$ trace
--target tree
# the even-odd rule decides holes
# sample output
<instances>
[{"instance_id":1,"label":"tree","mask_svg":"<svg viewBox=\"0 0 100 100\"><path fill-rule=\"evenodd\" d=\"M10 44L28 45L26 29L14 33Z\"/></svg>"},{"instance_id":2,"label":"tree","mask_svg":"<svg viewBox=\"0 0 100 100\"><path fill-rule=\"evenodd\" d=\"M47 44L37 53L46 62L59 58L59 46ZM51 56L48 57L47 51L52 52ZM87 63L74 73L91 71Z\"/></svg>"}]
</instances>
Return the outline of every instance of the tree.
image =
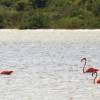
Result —
<instances>
[{"instance_id":1,"label":"tree","mask_svg":"<svg viewBox=\"0 0 100 100\"><path fill-rule=\"evenodd\" d=\"M11 7L14 3L14 0L0 0L0 4L7 7Z\"/></svg>"},{"instance_id":2,"label":"tree","mask_svg":"<svg viewBox=\"0 0 100 100\"><path fill-rule=\"evenodd\" d=\"M48 0L30 0L31 3L34 8L43 8L47 6L47 4Z\"/></svg>"},{"instance_id":3,"label":"tree","mask_svg":"<svg viewBox=\"0 0 100 100\"><path fill-rule=\"evenodd\" d=\"M0 15L0 28L4 28L4 20L2 15Z\"/></svg>"}]
</instances>

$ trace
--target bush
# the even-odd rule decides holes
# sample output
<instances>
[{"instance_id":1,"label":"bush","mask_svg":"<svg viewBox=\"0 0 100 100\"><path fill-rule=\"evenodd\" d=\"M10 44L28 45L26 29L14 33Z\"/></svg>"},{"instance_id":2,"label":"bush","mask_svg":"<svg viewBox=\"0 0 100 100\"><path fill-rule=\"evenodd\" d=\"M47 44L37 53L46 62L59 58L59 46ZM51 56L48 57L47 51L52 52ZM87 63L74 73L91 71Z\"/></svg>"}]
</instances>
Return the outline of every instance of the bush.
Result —
<instances>
[{"instance_id":1,"label":"bush","mask_svg":"<svg viewBox=\"0 0 100 100\"><path fill-rule=\"evenodd\" d=\"M4 28L4 20L2 15L0 15L0 28Z\"/></svg>"},{"instance_id":2,"label":"bush","mask_svg":"<svg viewBox=\"0 0 100 100\"><path fill-rule=\"evenodd\" d=\"M28 15L24 15L22 21L22 23L20 27L22 29L26 29L24 28L29 29L27 28L31 29L44 28L49 28L49 18L47 16L40 14L35 14L32 16L31 17L27 14Z\"/></svg>"},{"instance_id":3,"label":"bush","mask_svg":"<svg viewBox=\"0 0 100 100\"><path fill-rule=\"evenodd\" d=\"M12 7L14 3L14 0L0 0L0 5L2 5L8 7Z\"/></svg>"},{"instance_id":4,"label":"bush","mask_svg":"<svg viewBox=\"0 0 100 100\"><path fill-rule=\"evenodd\" d=\"M100 28L100 0L0 0L0 28L19 28L23 29L34 28Z\"/></svg>"},{"instance_id":5,"label":"bush","mask_svg":"<svg viewBox=\"0 0 100 100\"><path fill-rule=\"evenodd\" d=\"M30 0L33 7L36 8L43 8L47 6L47 4L48 0Z\"/></svg>"}]
</instances>

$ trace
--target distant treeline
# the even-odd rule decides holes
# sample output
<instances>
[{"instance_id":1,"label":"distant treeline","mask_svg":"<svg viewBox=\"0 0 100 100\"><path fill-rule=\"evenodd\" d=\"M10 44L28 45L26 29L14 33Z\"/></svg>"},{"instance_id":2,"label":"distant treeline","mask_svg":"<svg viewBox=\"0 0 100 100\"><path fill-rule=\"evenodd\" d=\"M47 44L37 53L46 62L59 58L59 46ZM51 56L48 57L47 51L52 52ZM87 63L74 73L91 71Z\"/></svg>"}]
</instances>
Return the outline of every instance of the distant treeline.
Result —
<instances>
[{"instance_id":1,"label":"distant treeline","mask_svg":"<svg viewBox=\"0 0 100 100\"><path fill-rule=\"evenodd\" d=\"M28 29L46 28L52 29L51 28L69 29L70 29L83 28L81 29L87 28L91 29L96 28L100 28L100 0L0 0L0 28L11 28Z\"/></svg>"}]
</instances>

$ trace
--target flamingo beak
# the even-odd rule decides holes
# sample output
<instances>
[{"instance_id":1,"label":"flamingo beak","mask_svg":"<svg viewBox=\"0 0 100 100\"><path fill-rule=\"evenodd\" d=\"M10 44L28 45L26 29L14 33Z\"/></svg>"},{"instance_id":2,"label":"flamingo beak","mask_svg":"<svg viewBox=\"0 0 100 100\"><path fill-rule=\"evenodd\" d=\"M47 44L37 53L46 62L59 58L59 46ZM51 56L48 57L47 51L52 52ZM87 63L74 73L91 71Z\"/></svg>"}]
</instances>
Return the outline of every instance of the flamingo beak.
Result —
<instances>
[{"instance_id":1,"label":"flamingo beak","mask_svg":"<svg viewBox=\"0 0 100 100\"><path fill-rule=\"evenodd\" d=\"M86 58L82 58L81 61L81 63L84 59L86 62Z\"/></svg>"}]
</instances>

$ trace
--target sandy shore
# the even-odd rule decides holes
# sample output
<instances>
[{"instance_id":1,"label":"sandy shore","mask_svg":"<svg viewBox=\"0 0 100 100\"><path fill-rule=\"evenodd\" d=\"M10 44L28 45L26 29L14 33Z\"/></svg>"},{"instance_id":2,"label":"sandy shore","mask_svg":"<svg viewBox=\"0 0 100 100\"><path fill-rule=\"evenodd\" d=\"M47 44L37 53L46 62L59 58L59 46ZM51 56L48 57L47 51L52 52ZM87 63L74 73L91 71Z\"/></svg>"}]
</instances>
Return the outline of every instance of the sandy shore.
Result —
<instances>
[{"instance_id":1,"label":"sandy shore","mask_svg":"<svg viewBox=\"0 0 100 100\"><path fill-rule=\"evenodd\" d=\"M84 38L88 38L86 37L90 38L92 33L92 37L96 37L98 38L100 31L100 29L91 30L87 29L81 30L83 29L75 30L69 30L53 29L43 29L31 30L27 29L27 30L11 29L1 29L0 32L0 41L10 41L8 42L13 41L17 41L15 40L22 41L28 41L33 40L38 41L42 40L43 41L52 40L56 41L57 40L62 41L66 39L71 39L74 35L75 39ZM80 32L83 33L81 36ZM95 35L94 33L96 32L97 34ZM77 33L77 37L76 35Z\"/></svg>"}]
</instances>

